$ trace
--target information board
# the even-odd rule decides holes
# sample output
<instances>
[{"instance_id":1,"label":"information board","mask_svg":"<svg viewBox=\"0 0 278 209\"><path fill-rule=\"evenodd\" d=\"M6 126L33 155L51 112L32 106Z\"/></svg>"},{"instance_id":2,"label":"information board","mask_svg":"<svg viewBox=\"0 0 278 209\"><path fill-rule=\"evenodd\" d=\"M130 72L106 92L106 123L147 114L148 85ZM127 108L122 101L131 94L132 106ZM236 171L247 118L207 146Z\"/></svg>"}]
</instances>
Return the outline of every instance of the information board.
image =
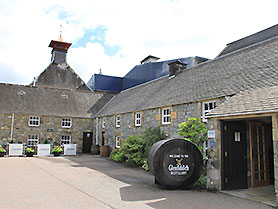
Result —
<instances>
[{"instance_id":1,"label":"information board","mask_svg":"<svg viewBox=\"0 0 278 209\"><path fill-rule=\"evenodd\" d=\"M23 144L9 144L9 156L22 156L23 154Z\"/></svg>"},{"instance_id":2,"label":"information board","mask_svg":"<svg viewBox=\"0 0 278 209\"><path fill-rule=\"evenodd\" d=\"M76 155L76 144L65 144L63 145L64 147L64 155Z\"/></svg>"},{"instance_id":3,"label":"information board","mask_svg":"<svg viewBox=\"0 0 278 209\"><path fill-rule=\"evenodd\" d=\"M40 156L49 156L50 154L50 144L38 144L37 147L37 155Z\"/></svg>"}]
</instances>

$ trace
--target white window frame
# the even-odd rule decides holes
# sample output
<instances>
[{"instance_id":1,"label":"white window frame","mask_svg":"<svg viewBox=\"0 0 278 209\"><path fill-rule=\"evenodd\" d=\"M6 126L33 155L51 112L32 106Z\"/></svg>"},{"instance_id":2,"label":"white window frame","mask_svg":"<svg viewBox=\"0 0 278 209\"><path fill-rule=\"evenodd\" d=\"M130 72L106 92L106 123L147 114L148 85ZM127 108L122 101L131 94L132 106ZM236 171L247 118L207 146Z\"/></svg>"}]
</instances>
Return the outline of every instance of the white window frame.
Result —
<instances>
[{"instance_id":1,"label":"white window frame","mask_svg":"<svg viewBox=\"0 0 278 209\"><path fill-rule=\"evenodd\" d=\"M115 148L120 148L120 140L121 142L120 136L116 136L115 139Z\"/></svg>"},{"instance_id":2,"label":"white window frame","mask_svg":"<svg viewBox=\"0 0 278 209\"><path fill-rule=\"evenodd\" d=\"M39 127L40 125L40 117L38 116L30 116L29 119L29 126L32 127Z\"/></svg>"},{"instance_id":3,"label":"white window frame","mask_svg":"<svg viewBox=\"0 0 278 209\"><path fill-rule=\"evenodd\" d=\"M102 128L106 128L106 119L104 118L102 118Z\"/></svg>"},{"instance_id":4,"label":"white window frame","mask_svg":"<svg viewBox=\"0 0 278 209\"><path fill-rule=\"evenodd\" d=\"M32 146L34 146L38 144L39 142L39 135L37 134L29 134L27 137L27 145Z\"/></svg>"},{"instance_id":5,"label":"white window frame","mask_svg":"<svg viewBox=\"0 0 278 209\"><path fill-rule=\"evenodd\" d=\"M72 119L70 118L63 118L61 122L61 127L64 128L71 128L72 126Z\"/></svg>"},{"instance_id":6,"label":"white window frame","mask_svg":"<svg viewBox=\"0 0 278 209\"><path fill-rule=\"evenodd\" d=\"M162 108L161 113L161 122L164 126L165 125L171 124L171 108ZM166 114L165 112L166 110Z\"/></svg>"},{"instance_id":7,"label":"white window frame","mask_svg":"<svg viewBox=\"0 0 278 209\"><path fill-rule=\"evenodd\" d=\"M120 118L121 120L120 115L116 115L115 121L115 125L118 129L120 126Z\"/></svg>"},{"instance_id":8,"label":"white window frame","mask_svg":"<svg viewBox=\"0 0 278 209\"><path fill-rule=\"evenodd\" d=\"M60 139L60 143L61 145L66 144L71 144L71 136L69 135L61 135Z\"/></svg>"},{"instance_id":9,"label":"white window frame","mask_svg":"<svg viewBox=\"0 0 278 209\"><path fill-rule=\"evenodd\" d=\"M213 101L209 101L205 102L202 103L202 122L207 122L207 121L206 117L205 117L207 113L211 112L212 110L216 108L217 104L217 103L214 99Z\"/></svg>"},{"instance_id":10,"label":"white window frame","mask_svg":"<svg viewBox=\"0 0 278 209\"><path fill-rule=\"evenodd\" d=\"M140 127L142 122L142 118L141 120L142 116L142 113L140 112L136 112L134 115L134 124L136 127Z\"/></svg>"}]
</instances>

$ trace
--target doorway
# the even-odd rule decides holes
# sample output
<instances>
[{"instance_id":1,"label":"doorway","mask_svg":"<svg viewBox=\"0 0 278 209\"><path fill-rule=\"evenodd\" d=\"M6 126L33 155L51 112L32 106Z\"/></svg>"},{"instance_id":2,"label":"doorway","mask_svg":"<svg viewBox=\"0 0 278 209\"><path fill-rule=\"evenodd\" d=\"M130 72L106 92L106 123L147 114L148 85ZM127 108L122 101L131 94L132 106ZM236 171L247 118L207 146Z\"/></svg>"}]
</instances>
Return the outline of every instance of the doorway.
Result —
<instances>
[{"instance_id":1,"label":"doorway","mask_svg":"<svg viewBox=\"0 0 278 209\"><path fill-rule=\"evenodd\" d=\"M274 174L273 153L272 130L271 124L264 123L260 122L249 122L249 127L250 147L250 151L251 173L251 185L253 188L263 186L269 185L274 183Z\"/></svg>"},{"instance_id":2,"label":"doorway","mask_svg":"<svg viewBox=\"0 0 278 209\"><path fill-rule=\"evenodd\" d=\"M243 189L248 187L247 176L247 163L246 140L246 121L227 121L229 122L224 121L222 124L222 175L222 189L230 190L237 189Z\"/></svg>"},{"instance_id":3,"label":"doorway","mask_svg":"<svg viewBox=\"0 0 278 209\"><path fill-rule=\"evenodd\" d=\"M221 154L221 175L222 185L221 183L222 190L230 190L252 188L260 187L274 184L274 162L273 151L272 128L271 117L265 117L263 118L259 118L225 121L221 121L221 145L222 149Z\"/></svg>"},{"instance_id":4,"label":"doorway","mask_svg":"<svg viewBox=\"0 0 278 209\"><path fill-rule=\"evenodd\" d=\"M106 139L105 132L101 132L101 141L100 145L102 146L106 145Z\"/></svg>"},{"instance_id":5,"label":"doorway","mask_svg":"<svg viewBox=\"0 0 278 209\"><path fill-rule=\"evenodd\" d=\"M83 151L81 152L86 153L91 153L91 149L93 138L93 132L83 132Z\"/></svg>"}]
</instances>

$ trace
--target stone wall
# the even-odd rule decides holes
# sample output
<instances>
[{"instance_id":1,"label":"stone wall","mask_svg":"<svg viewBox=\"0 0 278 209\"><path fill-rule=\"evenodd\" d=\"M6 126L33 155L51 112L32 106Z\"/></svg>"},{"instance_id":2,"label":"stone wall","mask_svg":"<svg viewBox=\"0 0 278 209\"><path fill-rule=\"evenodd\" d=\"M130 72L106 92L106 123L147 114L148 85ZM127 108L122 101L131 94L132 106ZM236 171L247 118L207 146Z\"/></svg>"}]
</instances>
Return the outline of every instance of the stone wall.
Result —
<instances>
[{"instance_id":1,"label":"stone wall","mask_svg":"<svg viewBox=\"0 0 278 209\"><path fill-rule=\"evenodd\" d=\"M72 118L72 128L62 128L61 125L62 118L71 118L69 117L40 116L40 127L29 127L29 119L30 115L15 114L14 117L13 138L13 142L16 143L16 142L27 143L27 135L39 135L39 143L43 144L46 140L50 143L56 143L60 144L60 137L63 135L71 135L71 143L78 144L78 153L82 153L83 139L83 132L93 132L93 120L89 118ZM12 114L0 114L0 144L6 144L10 142L11 136Z\"/></svg>"},{"instance_id":2,"label":"stone wall","mask_svg":"<svg viewBox=\"0 0 278 209\"><path fill-rule=\"evenodd\" d=\"M110 146L113 150L115 147L115 136L121 136L121 139L125 139L131 135L143 135L145 130L150 127L161 127L161 130L165 132L169 138L178 137L178 127L180 123L186 121L187 118L192 117L201 117L201 102L192 103L172 106L169 106L172 112L171 117L171 124L167 125L161 125L161 108L150 109L141 111L137 111L142 113L142 123L140 127L136 127L134 123L134 116L135 112L129 113L120 114L121 119L120 120L120 126L118 129L115 125L115 119L116 115L99 118L98 131L99 129L99 143L102 143L101 138L102 140L102 133L105 132L105 136L106 140L104 144ZM102 120L105 120L105 128L102 128Z\"/></svg>"}]
</instances>

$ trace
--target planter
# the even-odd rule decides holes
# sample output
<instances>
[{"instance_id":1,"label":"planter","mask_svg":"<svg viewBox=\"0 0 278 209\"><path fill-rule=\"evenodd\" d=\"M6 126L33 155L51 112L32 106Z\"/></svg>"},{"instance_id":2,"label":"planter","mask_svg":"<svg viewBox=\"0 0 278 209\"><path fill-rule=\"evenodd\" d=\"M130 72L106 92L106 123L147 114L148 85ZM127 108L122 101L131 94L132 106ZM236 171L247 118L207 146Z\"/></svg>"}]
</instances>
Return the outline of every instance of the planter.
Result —
<instances>
[{"instance_id":1,"label":"planter","mask_svg":"<svg viewBox=\"0 0 278 209\"><path fill-rule=\"evenodd\" d=\"M96 155L98 155L100 153L100 149L99 145L93 145L91 148L91 154Z\"/></svg>"},{"instance_id":2,"label":"planter","mask_svg":"<svg viewBox=\"0 0 278 209\"><path fill-rule=\"evenodd\" d=\"M35 152L27 152L26 155L26 157L33 157L34 153Z\"/></svg>"},{"instance_id":3,"label":"planter","mask_svg":"<svg viewBox=\"0 0 278 209\"><path fill-rule=\"evenodd\" d=\"M61 154L61 152L53 152L52 154L55 156L60 156Z\"/></svg>"},{"instance_id":4,"label":"planter","mask_svg":"<svg viewBox=\"0 0 278 209\"><path fill-rule=\"evenodd\" d=\"M103 157L108 157L110 154L110 147L108 146L100 146L100 155Z\"/></svg>"},{"instance_id":5,"label":"planter","mask_svg":"<svg viewBox=\"0 0 278 209\"><path fill-rule=\"evenodd\" d=\"M0 157L5 157L3 156L7 153L5 152L0 152Z\"/></svg>"}]
</instances>

